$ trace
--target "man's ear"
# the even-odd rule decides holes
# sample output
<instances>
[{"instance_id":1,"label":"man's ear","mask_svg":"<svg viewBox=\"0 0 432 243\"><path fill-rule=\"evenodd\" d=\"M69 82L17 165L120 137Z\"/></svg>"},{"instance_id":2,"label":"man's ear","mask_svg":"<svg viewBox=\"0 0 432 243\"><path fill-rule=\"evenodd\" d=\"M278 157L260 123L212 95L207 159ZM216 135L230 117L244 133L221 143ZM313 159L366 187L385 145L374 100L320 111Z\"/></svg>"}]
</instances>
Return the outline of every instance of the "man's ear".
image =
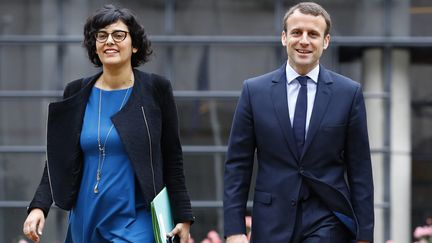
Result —
<instances>
[{"instance_id":1,"label":"man's ear","mask_svg":"<svg viewBox=\"0 0 432 243\"><path fill-rule=\"evenodd\" d=\"M286 46L286 40L287 42L286 38L287 40L286 32L284 31L282 31L281 36L281 42L283 46Z\"/></svg>"},{"instance_id":2,"label":"man's ear","mask_svg":"<svg viewBox=\"0 0 432 243\"><path fill-rule=\"evenodd\" d=\"M324 48L322 49L326 50L328 47L330 43L330 38L331 40L330 35L331 34L327 34L324 38Z\"/></svg>"}]
</instances>

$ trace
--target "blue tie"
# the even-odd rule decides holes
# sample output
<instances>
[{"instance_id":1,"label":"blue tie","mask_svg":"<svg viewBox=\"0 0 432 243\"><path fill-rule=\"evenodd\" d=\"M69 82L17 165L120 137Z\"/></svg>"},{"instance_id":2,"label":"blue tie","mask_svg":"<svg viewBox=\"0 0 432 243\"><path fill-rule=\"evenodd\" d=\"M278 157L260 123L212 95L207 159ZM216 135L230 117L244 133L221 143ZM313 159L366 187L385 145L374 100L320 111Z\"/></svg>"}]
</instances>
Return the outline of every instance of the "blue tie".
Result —
<instances>
[{"instance_id":1,"label":"blue tie","mask_svg":"<svg viewBox=\"0 0 432 243\"><path fill-rule=\"evenodd\" d=\"M299 153L302 154L305 141L306 122L307 106L307 84L308 76L299 76L295 79L297 79L301 86L299 91L295 108L293 123L293 129Z\"/></svg>"}]
</instances>

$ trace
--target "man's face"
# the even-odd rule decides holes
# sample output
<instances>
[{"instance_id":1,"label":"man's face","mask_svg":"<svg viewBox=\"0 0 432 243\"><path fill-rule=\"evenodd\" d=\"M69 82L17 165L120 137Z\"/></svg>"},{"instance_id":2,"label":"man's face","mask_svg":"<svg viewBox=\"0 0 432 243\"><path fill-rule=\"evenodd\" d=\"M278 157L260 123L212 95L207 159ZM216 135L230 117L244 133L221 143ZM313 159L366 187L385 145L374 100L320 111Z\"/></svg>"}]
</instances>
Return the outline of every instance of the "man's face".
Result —
<instances>
[{"instance_id":1,"label":"man's face","mask_svg":"<svg viewBox=\"0 0 432 243\"><path fill-rule=\"evenodd\" d=\"M328 46L330 39L330 34L325 35L326 23L324 17L304 14L297 10L294 11L294 12L286 21L287 30L282 32L281 39L282 43L286 48L288 58L288 62L292 68L302 75L305 75L317 65L319 64L319 60L323 52Z\"/></svg>"}]
</instances>

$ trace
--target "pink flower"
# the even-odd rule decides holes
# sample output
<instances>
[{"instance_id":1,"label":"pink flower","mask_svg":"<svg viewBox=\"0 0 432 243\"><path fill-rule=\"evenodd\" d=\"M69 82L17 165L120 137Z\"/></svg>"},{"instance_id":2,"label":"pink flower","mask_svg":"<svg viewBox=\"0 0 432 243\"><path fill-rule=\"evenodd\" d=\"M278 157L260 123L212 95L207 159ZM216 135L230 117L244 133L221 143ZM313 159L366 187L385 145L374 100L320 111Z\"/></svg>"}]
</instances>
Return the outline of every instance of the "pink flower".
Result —
<instances>
[{"instance_id":1,"label":"pink flower","mask_svg":"<svg viewBox=\"0 0 432 243\"><path fill-rule=\"evenodd\" d=\"M207 237L212 243L222 243L222 241L219 235L216 231L212 230L208 232Z\"/></svg>"},{"instance_id":2,"label":"pink flower","mask_svg":"<svg viewBox=\"0 0 432 243\"><path fill-rule=\"evenodd\" d=\"M201 243L222 243L222 240L220 236L216 231L212 230L208 232L206 238L201 241Z\"/></svg>"},{"instance_id":3,"label":"pink flower","mask_svg":"<svg viewBox=\"0 0 432 243\"><path fill-rule=\"evenodd\" d=\"M419 226L421 227L417 227L414 232L414 237L417 239L428 238L432 236L432 226Z\"/></svg>"}]
</instances>

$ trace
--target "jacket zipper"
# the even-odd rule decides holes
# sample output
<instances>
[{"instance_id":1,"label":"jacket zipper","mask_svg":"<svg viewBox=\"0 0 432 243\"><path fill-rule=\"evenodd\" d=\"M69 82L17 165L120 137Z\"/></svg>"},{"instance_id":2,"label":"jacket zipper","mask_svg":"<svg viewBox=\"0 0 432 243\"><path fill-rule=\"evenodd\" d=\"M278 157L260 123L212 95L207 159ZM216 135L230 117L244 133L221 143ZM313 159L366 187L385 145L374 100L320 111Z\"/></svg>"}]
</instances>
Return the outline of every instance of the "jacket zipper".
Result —
<instances>
[{"instance_id":1,"label":"jacket zipper","mask_svg":"<svg viewBox=\"0 0 432 243\"><path fill-rule=\"evenodd\" d=\"M155 197L157 195L156 190L155 181L155 177L153 165L152 147L151 139L151 135L149 129L149 127L145 112L143 106L141 106L141 109L145 124L146 124L146 128L148 136L149 143L149 147L150 163L152 174L153 185L154 193Z\"/></svg>"},{"instance_id":2,"label":"jacket zipper","mask_svg":"<svg viewBox=\"0 0 432 243\"><path fill-rule=\"evenodd\" d=\"M51 193L51 197L54 204L56 204L54 199L54 195L53 192L51 179L49 165L47 149L47 144L45 148L46 160L46 165L48 177L49 185ZM48 135L48 119L47 117L46 124L46 131ZM49 104L48 106L48 115L49 113Z\"/></svg>"}]
</instances>

